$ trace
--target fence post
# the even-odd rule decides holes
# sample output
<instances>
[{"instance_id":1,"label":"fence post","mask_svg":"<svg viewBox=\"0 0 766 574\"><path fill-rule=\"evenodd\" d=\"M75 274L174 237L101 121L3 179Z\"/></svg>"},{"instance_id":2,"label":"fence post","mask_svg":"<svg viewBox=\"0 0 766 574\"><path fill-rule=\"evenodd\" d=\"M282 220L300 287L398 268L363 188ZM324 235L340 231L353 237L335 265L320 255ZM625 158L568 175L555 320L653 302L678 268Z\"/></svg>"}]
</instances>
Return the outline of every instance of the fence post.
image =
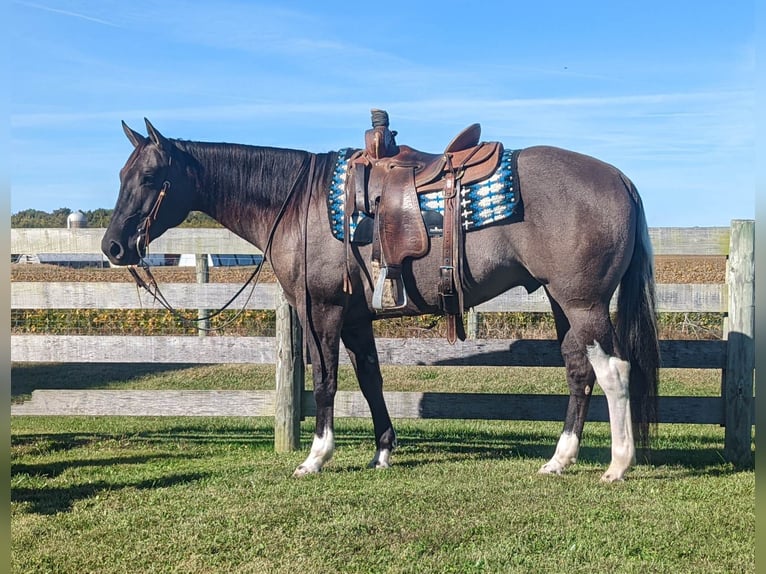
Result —
<instances>
[{"instance_id":1,"label":"fence post","mask_svg":"<svg viewBox=\"0 0 766 574\"><path fill-rule=\"evenodd\" d=\"M287 303L282 289L277 288L276 317L276 386L275 411L275 452L289 452L300 448L301 399L304 388L303 335L296 311Z\"/></svg>"},{"instance_id":2,"label":"fence post","mask_svg":"<svg viewBox=\"0 0 766 574\"><path fill-rule=\"evenodd\" d=\"M468 310L467 315L467 338L472 339L478 339L478 337L481 321L480 313L473 307Z\"/></svg>"},{"instance_id":3,"label":"fence post","mask_svg":"<svg viewBox=\"0 0 766 574\"><path fill-rule=\"evenodd\" d=\"M738 466L746 466L752 463L751 440L755 357L754 352L754 315L755 309L754 274L754 220L732 220L731 225L730 249L727 265L728 302L727 357L726 369L723 376L724 386L723 390L725 433L724 454L726 459Z\"/></svg>"},{"instance_id":4,"label":"fence post","mask_svg":"<svg viewBox=\"0 0 766 574\"><path fill-rule=\"evenodd\" d=\"M208 254L195 254L196 282L199 284L205 284L209 282L209 273ZM198 322L198 334L200 337L208 335L206 329L210 329L210 319ZM206 317L210 312L206 309L198 309L198 320Z\"/></svg>"}]
</instances>

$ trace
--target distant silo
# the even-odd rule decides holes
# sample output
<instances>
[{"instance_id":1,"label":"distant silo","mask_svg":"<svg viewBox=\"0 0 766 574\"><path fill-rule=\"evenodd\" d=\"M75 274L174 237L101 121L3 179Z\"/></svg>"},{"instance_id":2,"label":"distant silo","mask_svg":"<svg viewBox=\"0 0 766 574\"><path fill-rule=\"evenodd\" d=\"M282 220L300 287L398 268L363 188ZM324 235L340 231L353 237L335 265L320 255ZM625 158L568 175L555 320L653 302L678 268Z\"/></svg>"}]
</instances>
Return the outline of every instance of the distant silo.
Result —
<instances>
[{"instance_id":1,"label":"distant silo","mask_svg":"<svg viewBox=\"0 0 766 574\"><path fill-rule=\"evenodd\" d=\"M87 227L87 221L86 217L83 213L79 211L75 211L67 217L67 228L83 228Z\"/></svg>"}]
</instances>

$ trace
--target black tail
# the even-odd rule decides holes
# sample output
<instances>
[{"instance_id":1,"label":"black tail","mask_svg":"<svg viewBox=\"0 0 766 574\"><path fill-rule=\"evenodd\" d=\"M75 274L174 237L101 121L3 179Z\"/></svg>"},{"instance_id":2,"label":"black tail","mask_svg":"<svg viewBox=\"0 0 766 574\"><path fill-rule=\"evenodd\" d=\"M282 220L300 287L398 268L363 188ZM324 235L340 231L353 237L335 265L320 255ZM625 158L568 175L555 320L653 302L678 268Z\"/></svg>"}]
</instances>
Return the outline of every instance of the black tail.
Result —
<instances>
[{"instance_id":1,"label":"black tail","mask_svg":"<svg viewBox=\"0 0 766 574\"><path fill-rule=\"evenodd\" d=\"M630 396L632 416L639 446L648 447L652 427L657 423L657 403L658 373L660 357L655 304L655 287L653 254L642 202L634 185L626 178L625 182L637 207L636 238L632 259L620 285L617 308L616 331L626 360L631 363L630 380Z\"/></svg>"}]
</instances>

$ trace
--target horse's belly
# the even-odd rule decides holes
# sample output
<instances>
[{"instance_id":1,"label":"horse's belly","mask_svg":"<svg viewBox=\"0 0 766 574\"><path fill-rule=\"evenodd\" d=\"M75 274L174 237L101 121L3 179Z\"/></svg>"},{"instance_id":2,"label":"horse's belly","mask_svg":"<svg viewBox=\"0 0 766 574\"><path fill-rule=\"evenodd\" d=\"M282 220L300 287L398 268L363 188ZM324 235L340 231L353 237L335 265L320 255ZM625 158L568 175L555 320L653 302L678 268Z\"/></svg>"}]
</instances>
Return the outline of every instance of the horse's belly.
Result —
<instances>
[{"instance_id":1,"label":"horse's belly","mask_svg":"<svg viewBox=\"0 0 766 574\"><path fill-rule=\"evenodd\" d=\"M464 304L467 309L490 299L516 286L523 286L529 291L533 291L540 286L540 282L533 278L517 257L502 229L500 226L490 229L471 232L465 236L464 253L462 272ZM438 289L442 256L441 238L433 238L428 256L410 262L411 268L411 288L428 308L427 312L439 309L439 294Z\"/></svg>"}]
</instances>

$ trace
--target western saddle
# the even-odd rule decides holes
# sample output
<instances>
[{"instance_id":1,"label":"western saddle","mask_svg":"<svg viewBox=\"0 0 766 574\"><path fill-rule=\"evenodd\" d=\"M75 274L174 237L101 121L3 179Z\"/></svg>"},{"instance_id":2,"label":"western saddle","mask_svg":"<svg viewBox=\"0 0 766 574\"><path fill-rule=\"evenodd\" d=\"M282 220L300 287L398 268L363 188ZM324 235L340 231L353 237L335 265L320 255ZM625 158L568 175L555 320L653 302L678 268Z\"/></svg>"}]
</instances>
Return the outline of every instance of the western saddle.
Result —
<instances>
[{"instance_id":1,"label":"western saddle","mask_svg":"<svg viewBox=\"0 0 766 574\"><path fill-rule=\"evenodd\" d=\"M350 158L349 180L346 189L345 241L349 247L349 218L362 212L372 218L373 268L379 272L373 297L373 307L378 310L401 309L409 303L402 275L402 263L407 257L420 258L429 252L429 234L420 209L419 194L438 191L443 193L444 205L442 231L442 250L439 271L440 306L447 318L447 338L451 344L458 338L465 339L462 317L463 309L462 270L461 187L489 178L499 166L504 146L499 142L480 142L481 128L479 124L472 124L459 133L440 154L425 153L404 145L398 145L395 140L396 132L389 129L388 115L384 110L372 109L372 128L365 132L365 147Z\"/></svg>"}]
</instances>

